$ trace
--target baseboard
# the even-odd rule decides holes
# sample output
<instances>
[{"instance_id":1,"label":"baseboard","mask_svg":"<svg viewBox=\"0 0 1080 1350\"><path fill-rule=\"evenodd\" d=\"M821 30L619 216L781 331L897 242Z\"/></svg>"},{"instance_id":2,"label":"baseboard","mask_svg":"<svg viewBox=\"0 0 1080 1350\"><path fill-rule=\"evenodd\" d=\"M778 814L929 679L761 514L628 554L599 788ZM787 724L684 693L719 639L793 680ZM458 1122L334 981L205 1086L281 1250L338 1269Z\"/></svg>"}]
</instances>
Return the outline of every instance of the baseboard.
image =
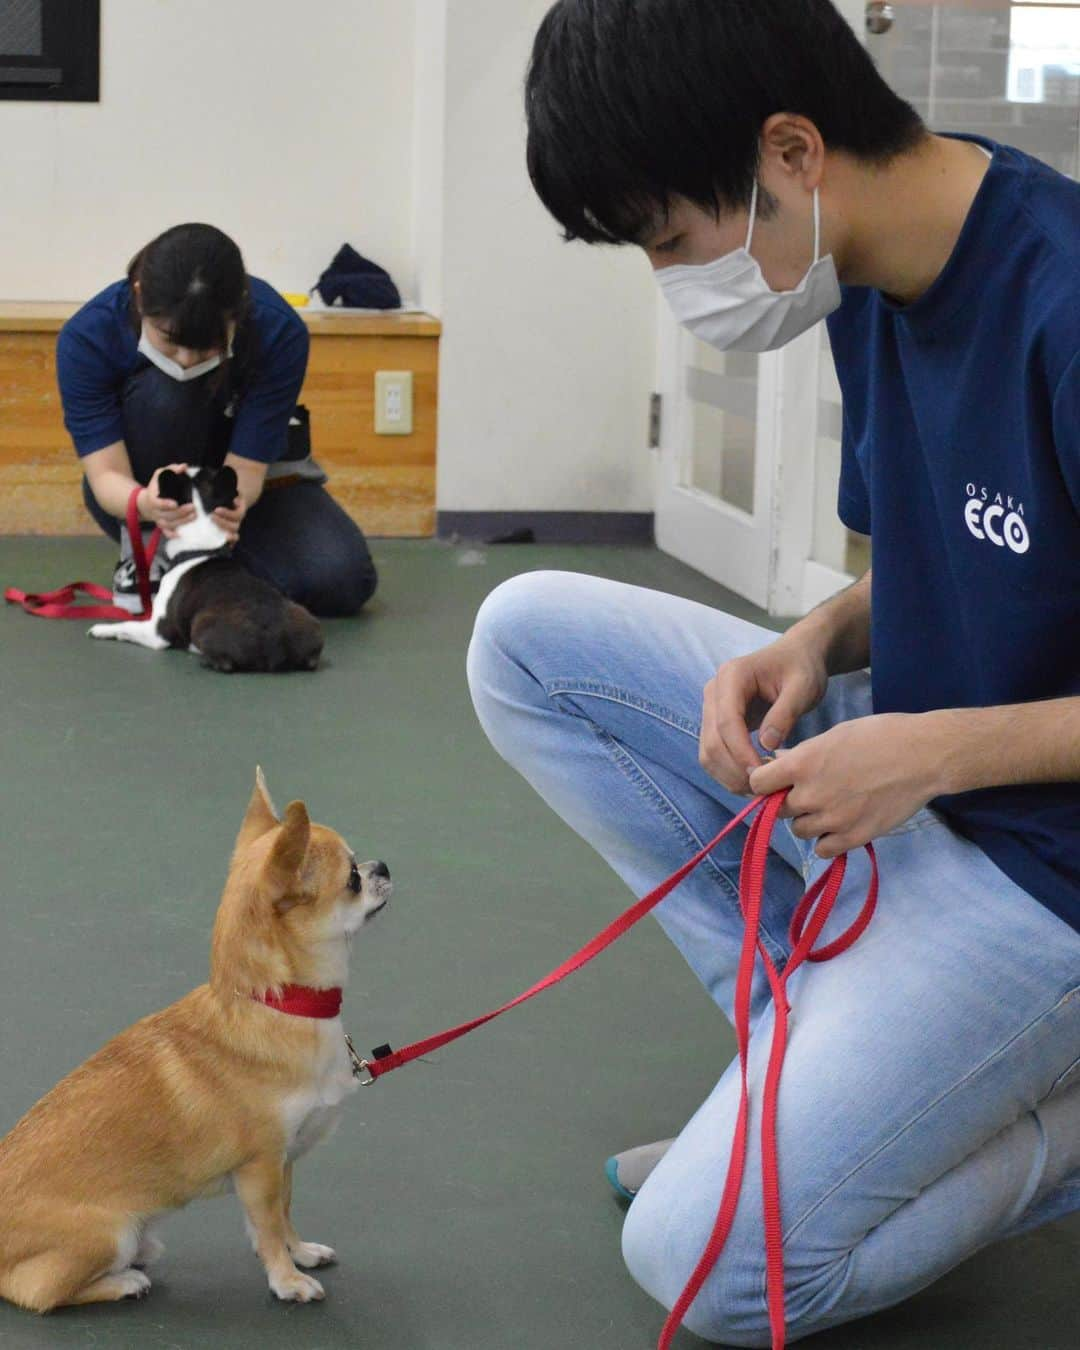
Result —
<instances>
[{"instance_id":1,"label":"baseboard","mask_svg":"<svg viewBox=\"0 0 1080 1350\"><path fill-rule=\"evenodd\" d=\"M652 512L520 511L499 512L489 511L441 511L437 512L436 536L441 539L455 538L492 543L530 530L536 543L625 545L651 545L654 541L654 517Z\"/></svg>"}]
</instances>

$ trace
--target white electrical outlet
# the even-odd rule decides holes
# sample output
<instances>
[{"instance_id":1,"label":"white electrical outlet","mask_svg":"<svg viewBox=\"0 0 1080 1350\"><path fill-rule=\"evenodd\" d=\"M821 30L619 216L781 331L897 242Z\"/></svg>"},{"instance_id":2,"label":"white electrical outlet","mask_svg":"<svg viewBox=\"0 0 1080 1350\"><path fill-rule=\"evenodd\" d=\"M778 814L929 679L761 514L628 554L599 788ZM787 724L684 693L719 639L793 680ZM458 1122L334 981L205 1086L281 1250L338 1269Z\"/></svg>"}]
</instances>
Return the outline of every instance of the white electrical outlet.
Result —
<instances>
[{"instance_id":1,"label":"white electrical outlet","mask_svg":"<svg viewBox=\"0 0 1080 1350\"><path fill-rule=\"evenodd\" d=\"M375 375L375 430L378 435L407 435L413 432L413 373L409 371L378 371Z\"/></svg>"}]
</instances>

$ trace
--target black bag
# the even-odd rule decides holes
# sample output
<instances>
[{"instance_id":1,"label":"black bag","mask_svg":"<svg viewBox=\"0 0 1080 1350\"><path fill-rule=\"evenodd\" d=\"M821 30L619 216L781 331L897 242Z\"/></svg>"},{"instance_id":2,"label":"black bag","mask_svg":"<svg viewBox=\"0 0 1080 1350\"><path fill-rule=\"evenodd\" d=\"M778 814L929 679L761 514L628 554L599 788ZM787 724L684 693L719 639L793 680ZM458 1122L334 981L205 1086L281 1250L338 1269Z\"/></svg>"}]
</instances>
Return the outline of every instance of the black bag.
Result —
<instances>
[{"instance_id":1,"label":"black bag","mask_svg":"<svg viewBox=\"0 0 1080 1350\"><path fill-rule=\"evenodd\" d=\"M401 308L401 296L390 275L379 265L365 258L347 243L341 247L328 268L322 273L313 289L317 290L326 305L332 305L340 298L343 305L355 308L390 309Z\"/></svg>"},{"instance_id":2,"label":"black bag","mask_svg":"<svg viewBox=\"0 0 1080 1350\"><path fill-rule=\"evenodd\" d=\"M287 448L281 462L293 462L307 459L311 453L310 413L305 405L298 404L291 415L287 431Z\"/></svg>"}]
</instances>

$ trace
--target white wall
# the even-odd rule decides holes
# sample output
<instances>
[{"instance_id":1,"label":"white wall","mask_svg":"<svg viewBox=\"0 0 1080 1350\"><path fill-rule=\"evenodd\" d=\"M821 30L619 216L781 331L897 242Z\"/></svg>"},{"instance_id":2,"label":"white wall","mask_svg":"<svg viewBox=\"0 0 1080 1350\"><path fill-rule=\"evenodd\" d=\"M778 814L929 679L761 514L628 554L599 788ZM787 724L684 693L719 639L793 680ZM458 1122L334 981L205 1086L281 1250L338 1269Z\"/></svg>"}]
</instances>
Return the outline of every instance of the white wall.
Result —
<instances>
[{"instance_id":1,"label":"white wall","mask_svg":"<svg viewBox=\"0 0 1080 1350\"><path fill-rule=\"evenodd\" d=\"M442 0L447 14L442 277L443 344L437 505L443 510L652 510L651 463L647 443L648 398L654 373L655 290L646 261L640 253L565 243L532 191L525 168L522 86L532 38L551 0Z\"/></svg>"},{"instance_id":2,"label":"white wall","mask_svg":"<svg viewBox=\"0 0 1080 1350\"><path fill-rule=\"evenodd\" d=\"M208 220L237 238L250 270L283 289L306 290L345 239L386 266L406 292L415 286L412 234L414 8L403 0L224 0L102 0L102 87L100 104L0 103L0 299L83 299L119 277L135 250L164 228L184 220Z\"/></svg>"},{"instance_id":3,"label":"white wall","mask_svg":"<svg viewBox=\"0 0 1080 1350\"><path fill-rule=\"evenodd\" d=\"M182 220L208 219L237 238L250 270L284 290L306 290L345 238L388 268L404 291L444 317L437 505L444 510L651 510L652 496L646 429L654 350L654 289L641 256L564 243L534 195L525 173L522 86L531 40L550 0L244 0L102 0L102 95L100 104L0 104L0 299L84 299L119 276L132 254L159 231Z\"/></svg>"},{"instance_id":4,"label":"white wall","mask_svg":"<svg viewBox=\"0 0 1080 1350\"><path fill-rule=\"evenodd\" d=\"M415 34L413 164L413 245L416 280L415 300L431 313L441 314L443 305L445 166L447 0L415 0Z\"/></svg>"}]
</instances>

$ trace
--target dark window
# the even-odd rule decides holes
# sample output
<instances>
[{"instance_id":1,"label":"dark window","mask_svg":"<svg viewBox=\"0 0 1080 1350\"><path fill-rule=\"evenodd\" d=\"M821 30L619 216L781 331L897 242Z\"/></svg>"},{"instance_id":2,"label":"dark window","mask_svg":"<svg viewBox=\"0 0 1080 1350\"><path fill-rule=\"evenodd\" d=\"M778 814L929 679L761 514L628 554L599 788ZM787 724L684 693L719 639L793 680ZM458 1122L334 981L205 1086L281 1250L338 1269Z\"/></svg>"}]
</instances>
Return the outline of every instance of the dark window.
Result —
<instances>
[{"instance_id":1,"label":"dark window","mask_svg":"<svg viewBox=\"0 0 1080 1350\"><path fill-rule=\"evenodd\" d=\"M99 101L99 60L100 0L0 0L0 100Z\"/></svg>"}]
</instances>

